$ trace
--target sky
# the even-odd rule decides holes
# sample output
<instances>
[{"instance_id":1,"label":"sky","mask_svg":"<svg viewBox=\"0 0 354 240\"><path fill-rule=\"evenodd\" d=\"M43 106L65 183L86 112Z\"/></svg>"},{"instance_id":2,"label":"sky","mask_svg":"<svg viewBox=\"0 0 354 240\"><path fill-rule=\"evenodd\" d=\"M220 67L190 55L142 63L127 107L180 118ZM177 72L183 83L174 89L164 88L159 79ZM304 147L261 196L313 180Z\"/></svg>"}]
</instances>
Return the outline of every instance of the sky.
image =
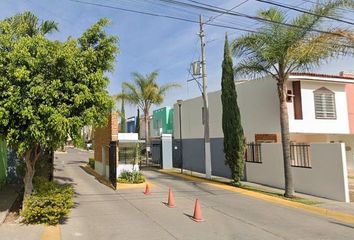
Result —
<instances>
[{"instance_id":1,"label":"sky","mask_svg":"<svg viewBox=\"0 0 354 240\"><path fill-rule=\"evenodd\" d=\"M31 11L42 20L55 20L59 25L59 32L48 35L49 38L64 41L70 36L78 37L89 27L103 17L109 18L112 22L106 29L108 33L119 37L119 47L120 51L117 56L115 70L111 73L107 73L110 79L109 93L113 95L121 91L121 85L123 81L132 81L131 72L138 72L145 75L155 70L159 71L158 84L179 83L181 88L171 90L165 97L164 103L160 106L154 106L152 110L164 106L171 106L179 99L187 99L200 96L200 92L195 82L187 82L191 77L188 72L191 62L195 61L200 59L200 44L198 34L199 24L144 15L80 3L67 0L0 0L0 19L26 11ZM211 26L206 26L205 30L206 38L206 56L208 87L209 92L219 90L221 86L221 68L225 31L229 34L230 41L246 33L241 31ZM88 2L122 8L156 13L198 21L200 13L207 20L219 14L170 5L158 0L81 0ZM233 10L251 15L255 15L258 10L266 9L271 6L254 0L200 0L200 2L230 9L241 3L244 3ZM354 57L346 57L324 64L312 71L318 73L337 74L341 71L354 72ZM244 18L222 15L214 19L211 23L251 29L255 29L259 23ZM311 7L309 1L301 0L286 1L287 4L304 8ZM126 106L126 117L133 116L136 112L136 106ZM354 22L353 12L345 12L344 17L353 16L350 20ZM285 10L291 19L297 12ZM183 0L192 4L193 1Z\"/></svg>"}]
</instances>

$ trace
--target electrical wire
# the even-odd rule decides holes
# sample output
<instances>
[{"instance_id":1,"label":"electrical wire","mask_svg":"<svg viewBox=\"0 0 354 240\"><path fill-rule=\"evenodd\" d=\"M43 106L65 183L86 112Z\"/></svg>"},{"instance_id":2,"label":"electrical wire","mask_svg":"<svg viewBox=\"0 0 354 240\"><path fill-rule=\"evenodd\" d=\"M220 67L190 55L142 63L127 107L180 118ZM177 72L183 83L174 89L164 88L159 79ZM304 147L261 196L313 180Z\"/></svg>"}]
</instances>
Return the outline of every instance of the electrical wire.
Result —
<instances>
[{"instance_id":1,"label":"electrical wire","mask_svg":"<svg viewBox=\"0 0 354 240\"><path fill-rule=\"evenodd\" d=\"M354 25L354 22L352 22L340 19L333 17L320 15L309 11L303 10L294 6L282 4L274 1L262 0L256 0L256 1L279 7L288 9L303 13L311 15L318 17L321 17L336 21L344 23L351 25Z\"/></svg>"},{"instance_id":2,"label":"electrical wire","mask_svg":"<svg viewBox=\"0 0 354 240\"><path fill-rule=\"evenodd\" d=\"M182 21L194 23L198 23L199 25L199 21L187 19L186 18L171 16L172 15L161 14L144 11L142 11L130 9L119 7L108 5L83 1L79 0L66 0L73 2L82 4L95 6L112 9L117 10L134 13L151 16L165 18ZM211 23L207 23L206 25L236 30L253 33L257 32L253 30L236 27L229 26L218 24Z\"/></svg>"},{"instance_id":3,"label":"electrical wire","mask_svg":"<svg viewBox=\"0 0 354 240\"><path fill-rule=\"evenodd\" d=\"M283 26L296 28L301 29L306 29L301 26L283 22L279 22L268 19L263 18L261 17L253 16L233 11L229 11L226 9L212 5L199 2L200 1L193 1L201 5L197 5L179 1L173 0L158 0L160 1L167 2L169 3L187 7L200 9L202 10L220 13L223 13L229 15L246 18L258 21L268 22ZM335 33L312 28L310 31L320 33L334 35L339 35Z\"/></svg>"}]
</instances>

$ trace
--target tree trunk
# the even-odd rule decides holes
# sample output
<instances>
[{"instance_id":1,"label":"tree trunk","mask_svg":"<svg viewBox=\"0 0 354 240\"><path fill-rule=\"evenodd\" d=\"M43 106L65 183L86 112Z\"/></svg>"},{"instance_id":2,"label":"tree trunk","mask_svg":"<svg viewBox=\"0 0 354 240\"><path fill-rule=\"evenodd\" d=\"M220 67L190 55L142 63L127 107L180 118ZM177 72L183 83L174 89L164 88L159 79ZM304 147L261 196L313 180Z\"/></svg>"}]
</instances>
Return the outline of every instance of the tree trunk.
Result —
<instances>
[{"instance_id":1,"label":"tree trunk","mask_svg":"<svg viewBox=\"0 0 354 240\"><path fill-rule=\"evenodd\" d=\"M149 133L148 124L148 116L149 112L145 110L144 113L145 130L145 138L146 154L145 152L146 156L146 164L148 164L148 160L149 156L148 152L149 140L149 136L148 138Z\"/></svg>"},{"instance_id":2,"label":"tree trunk","mask_svg":"<svg viewBox=\"0 0 354 240\"><path fill-rule=\"evenodd\" d=\"M282 143L283 155L284 167L285 187L285 191L284 196L290 198L294 197L294 189L292 171L291 167L290 148L289 122L288 113L287 103L286 99L287 95L287 88L285 82L287 81L283 80L285 81L280 81L278 84L278 91L280 103L280 113L281 133Z\"/></svg>"},{"instance_id":3,"label":"tree trunk","mask_svg":"<svg viewBox=\"0 0 354 240\"><path fill-rule=\"evenodd\" d=\"M24 160L26 165L26 172L24 178L24 199L30 195L32 193L33 189L33 179L35 172L35 165L37 160L38 160L40 153L40 149L39 145L33 145L29 150L25 152L24 156ZM24 210L24 205L23 208Z\"/></svg>"}]
</instances>

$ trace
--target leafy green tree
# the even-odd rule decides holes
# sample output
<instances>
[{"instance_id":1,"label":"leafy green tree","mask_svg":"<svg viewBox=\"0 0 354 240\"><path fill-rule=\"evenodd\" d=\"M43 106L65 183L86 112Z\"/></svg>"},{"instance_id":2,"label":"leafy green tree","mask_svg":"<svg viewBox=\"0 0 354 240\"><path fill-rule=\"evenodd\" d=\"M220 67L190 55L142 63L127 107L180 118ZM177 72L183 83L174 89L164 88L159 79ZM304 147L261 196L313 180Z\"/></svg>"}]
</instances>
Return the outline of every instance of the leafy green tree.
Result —
<instances>
[{"instance_id":1,"label":"leafy green tree","mask_svg":"<svg viewBox=\"0 0 354 240\"><path fill-rule=\"evenodd\" d=\"M224 144L225 162L229 167L231 171L231 175L233 180L236 185L240 185L240 182L243 176L244 166L245 142L244 134L243 129L241 123L241 117L239 108L237 102L237 94L235 86L233 69L233 65L227 35L225 37L224 55L224 59L222 65L222 82L221 80L222 88L221 92L222 108L222 127L224 135Z\"/></svg>"},{"instance_id":2,"label":"leafy green tree","mask_svg":"<svg viewBox=\"0 0 354 240\"><path fill-rule=\"evenodd\" d=\"M335 0L324 2L315 6L309 10L312 14L301 14L290 20L284 12L276 8L258 12L258 16L267 20L262 22L256 33L251 33L243 36L237 39L232 43L234 55L239 58L244 57L234 68L235 74L257 76L270 76L275 80L279 99L280 107L281 139L283 150L285 185L285 197L294 197L294 186L291 168L289 127L287 101L287 88L289 80L289 74L294 71L308 70L334 58L353 53L353 48L349 41L353 34L345 29L326 27L324 20L325 17L339 17L341 8L353 7L353 1L349 0ZM299 27L286 27L287 23ZM321 29L324 31L314 31L314 29Z\"/></svg>"},{"instance_id":3,"label":"leafy green tree","mask_svg":"<svg viewBox=\"0 0 354 240\"><path fill-rule=\"evenodd\" d=\"M125 101L123 98L121 101L121 109L120 113L121 121L121 132L123 133L127 132L126 120L125 111ZM124 94L124 91L123 92Z\"/></svg>"},{"instance_id":4,"label":"leafy green tree","mask_svg":"<svg viewBox=\"0 0 354 240\"><path fill-rule=\"evenodd\" d=\"M72 137L79 136L83 126L104 123L108 114L113 106L113 102L107 91L109 80L104 73L113 69L114 59L117 52L117 38L107 35L103 29L108 23L108 19L101 19L87 30L83 34L78 40L71 38L64 42L47 40L42 34L19 36L17 30L6 20L0 22L0 83L0 135L5 136L9 146L16 150L19 156L23 157L26 167L24 180L26 198L33 190L32 180L34 175L36 162L43 149L56 149L64 143L69 133Z\"/></svg>"},{"instance_id":5,"label":"leafy green tree","mask_svg":"<svg viewBox=\"0 0 354 240\"><path fill-rule=\"evenodd\" d=\"M155 71L145 76L140 74L136 72L132 74L134 79L134 83L123 82L123 86L124 92L117 95L117 99L124 99L129 102L138 106L142 110L144 114L145 134L145 143L147 147L149 144L149 131L148 127L149 115L150 109L152 105L158 105L162 103L165 95L171 88L177 87L180 85L172 83L159 86L156 80L159 72ZM146 161L148 161L148 153L146 150Z\"/></svg>"}]
</instances>

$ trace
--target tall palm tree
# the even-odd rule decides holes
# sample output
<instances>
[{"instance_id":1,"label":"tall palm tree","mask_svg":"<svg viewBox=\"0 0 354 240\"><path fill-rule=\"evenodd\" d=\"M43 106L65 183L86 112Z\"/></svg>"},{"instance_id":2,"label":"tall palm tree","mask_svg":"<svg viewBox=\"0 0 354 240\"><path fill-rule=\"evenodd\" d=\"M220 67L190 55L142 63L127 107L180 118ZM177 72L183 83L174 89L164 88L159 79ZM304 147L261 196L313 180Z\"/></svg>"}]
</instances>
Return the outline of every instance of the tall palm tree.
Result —
<instances>
[{"instance_id":1,"label":"tall palm tree","mask_svg":"<svg viewBox=\"0 0 354 240\"><path fill-rule=\"evenodd\" d=\"M353 54L354 46L351 37L353 33L341 28L331 28L325 29L324 21L325 17L338 17L340 12L340 8L354 7L353 1L345 0L335 0L318 3L309 11L313 14L301 14L294 18L289 20L284 12L276 8L258 12L258 17L265 19L256 33L247 34L233 41L232 46L234 56L242 58L234 68L235 74L258 76L264 76L269 75L276 81L280 107L281 138L282 142L284 167L285 187L285 197L294 197L294 190L292 173L291 169L289 128L287 102L286 103L287 91L287 86L289 79L289 74L294 71L301 70L306 71L323 63L331 59L344 55ZM299 27L291 27L288 25L295 25ZM316 31L321 28L326 30Z\"/></svg>"},{"instance_id":2,"label":"tall palm tree","mask_svg":"<svg viewBox=\"0 0 354 240\"><path fill-rule=\"evenodd\" d=\"M40 21L38 17L32 13L28 11L26 11L26 12L18 14L12 17L6 19L11 25L13 29L16 29L16 31L20 36L27 35L31 37L40 34L44 35L56 31L58 31L58 25L56 22L49 20Z\"/></svg>"},{"instance_id":3,"label":"tall palm tree","mask_svg":"<svg viewBox=\"0 0 354 240\"><path fill-rule=\"evenodd\" d=\"M144 114L145 134L145 143L147 148L149 141L149 130L148 126L149 116L150 109L152 105L160 105L163 101L166 94L168 90L175 87L179 87L179 85L174 83L159 85L156 81L158 74L157 70L145 75L135 72L132 74L134 83L127 82L123 82L122 86L124 90L122 93L117 95L117 99L124 99L129 102L138 106L142 110ZM146 163L148 160L148 151L146 151Z\"/></svg>"}]
</instances>

